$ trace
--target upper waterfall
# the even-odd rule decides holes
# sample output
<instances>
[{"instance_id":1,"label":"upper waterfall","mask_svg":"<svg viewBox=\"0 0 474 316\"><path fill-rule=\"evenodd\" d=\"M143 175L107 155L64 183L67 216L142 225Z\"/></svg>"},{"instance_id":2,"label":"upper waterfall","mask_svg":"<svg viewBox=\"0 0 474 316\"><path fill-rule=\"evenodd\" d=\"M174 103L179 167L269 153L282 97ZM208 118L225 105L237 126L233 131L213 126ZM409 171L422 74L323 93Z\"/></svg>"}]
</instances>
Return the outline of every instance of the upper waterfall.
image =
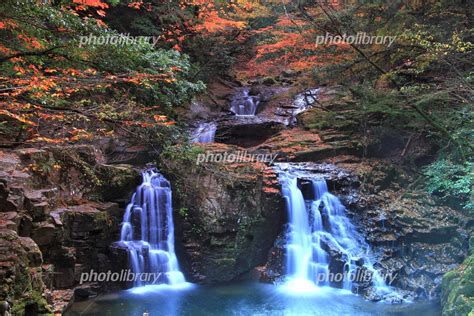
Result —
<instances>
[{"instance_id":1,"label":"upper waterfall","mask_svg":"<svg viewBox=\"0 0 474 316\"><path fill-rule=\"evenodd\" d=\"M201 122L197 127L192 133L191 138L192 142L197 143L212 143L214 142L217 126L218 125L214 122Z\"/></svg>"},{"instance_id":2,"label":"upper waterfall","mask_svg":"<svg viewBox=\"0 0 474 316\"><path fill-rule=\"evenodd\" d=\"M243 88L242 90L234 95L231 102L231 106L230 110L238 116L254 116L260 103L260 96L250 95L250 91L249 88Z\"/></svg>"}]
</instances>

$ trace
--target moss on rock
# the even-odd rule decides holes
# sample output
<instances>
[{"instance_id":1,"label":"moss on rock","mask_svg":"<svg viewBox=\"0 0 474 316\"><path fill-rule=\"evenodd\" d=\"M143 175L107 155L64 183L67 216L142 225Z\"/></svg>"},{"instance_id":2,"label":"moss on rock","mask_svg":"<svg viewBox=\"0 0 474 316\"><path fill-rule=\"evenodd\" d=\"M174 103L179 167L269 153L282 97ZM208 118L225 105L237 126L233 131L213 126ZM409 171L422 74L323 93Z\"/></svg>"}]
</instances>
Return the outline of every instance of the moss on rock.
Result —
<instances>
[{"instance_id":1,"label":"moss on rock","mask_svg":"<svg viewBox=\"0 0 474 316\"><path fill-rule=\"evenodd\" d=\"M443 316L463 316L472 315L474 312L474 253L470 257L466 258L464 262L456 269L445 274L442 281L442 294Z\"/></svg>"}]
</instances>

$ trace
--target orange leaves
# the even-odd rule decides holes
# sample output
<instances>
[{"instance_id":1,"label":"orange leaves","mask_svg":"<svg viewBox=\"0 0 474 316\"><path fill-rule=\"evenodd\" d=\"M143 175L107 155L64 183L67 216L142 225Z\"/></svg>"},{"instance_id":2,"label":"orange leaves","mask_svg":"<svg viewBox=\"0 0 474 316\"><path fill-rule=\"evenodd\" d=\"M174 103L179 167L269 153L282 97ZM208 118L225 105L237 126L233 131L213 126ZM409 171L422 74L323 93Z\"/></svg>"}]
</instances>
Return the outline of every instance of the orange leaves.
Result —
<instances>
[{"instance_id":1,"label":"orange leaves","mask_svg":"<svg viewBox=\"0 0 474 316\"><path fill-rule=\"evenodd\" d=\"M56 139L45 137L38 137L27 140L26 142L31 143L43 142L56 144L63 143L64 141L64 139Z\"/></svg>"},{"instance_id":2,"label":"orange leaves","mask_svg":"<svg viewBox=\"0 0 474 316\"><path fill-rule=\"evenodd\" d=\"M0 44L0 54L7 55L9 55L13 53L14 52L10 49L6 47L2 44Z\"/></svg>"},{"instance_id":3,"label":"orange leaves","mask_svg":"<svg viewBox=\"0 0 474 316\"><path fill-rule=\"evenodd\" d=\"M156 122L162 122L167 120L167 117L163 115L154 115L153 117Z\"/></svg>"},{"instance_id":4,"label":"orange leaves","mask_svg":"<svg viewBox=\"0 0 474 316\"><path fill-rule=\"evenodd\" d=\"M65 118L65 114L61 113L62 114L55 114L43 113L38 111L37 114L38 117L44 120L54 120L59 121L64 119Z\"/></svg>"},{"instance_id":5,"label":"orange leaves","mask_svg":"<svg viewBox=\"0 0 474 316\"><path fill-rule=\"evenodd\" d=\"M57 86L57 83L51 78L37 77L39 78L34 78L31 83L31 85L35 88L39 90L45 91L49 91L52 87L53 88Z\"/></svg>"},{"instance_id":6,"label":"orange leaves","mask_svg":"<svg viewBox=\"0 0 474 316\"><path fill-rule=\"evenodd\" d=\"M85 6L103 9L105 9L109 7L107 3L105 3L100 0L73 0L74 3Z\"/></svg>"},{"instance_id":7,"label":"orange leaves","mask_svg":"<svg viewBox=\"0 0 474 316\"><path fill-rule=\"evenodd\" d=\"M33 37L29 37L25 35L21 34L19 34L18 37L20 40L24 42L26 47L30 49L38 49L43 48L43 45L37 39Z\"/></svg>"},{"instance_id":8,"label":"orange leaves","mask_svg":"<svg viewBox=\"0 0 474 316\"><path fill-rule=\"evenodd\" d=\"M23 67L16 65L13 67L13 71L14 70L16 71L18 75L23 75L27 72L26 71Z\"/></svg>"},{"instance_id":9,"label":"orange leaves","mask_svg":"<svg viewBox=\"0 0 474 316\"><path fill-rule=\"evenodd\" d=\"M13 29L18 27L18 24L12 19L3 19L1 20L0 21L0 29Z\"/></svg>"},{"instance_id":10,"label":"orange leaves","mask_svg":"<svg viewBox=\"0 0 474 316\"><path fill-rule=\"evenodd\" d=\"M128 120L122 121L123 124L127 126L136 126L144 128L149 128L159 126L171 126L176 124L176 122L169 119L167 116L163 115L152 115L153 121L141 120L138 117L137 119L132 121ZM146 117L147 113L146 112L148 108L144 108L146 109L136 109L137 113L135 114L140 114L140 116Z\"/></svg>"},{"instance_id":11,"label":"orange leaves","mask_svg":"<svg viewBox=\"0 0 474 316\"><path fill-rule=\"evenodd\" d=\"M196 27L196 30L200 32L207 31L205 32L213 33L220 32L233 29L243 29L246 25L246 23L242 21L236 21L229 19L222 18L217 11L210 11L202 14L201 18L202 18L204 22Z\"/></svg>"},{"instance_id":12,"label":"orange leaves","mask_svg":"<svg viewBox=\"0 0 474 316\"><path fill-rule=\"evenodd\" d=\"M78 16L83 16L85 15L84 19L92 18L96 22L99 27L107 27L106 23L99 18L96 18L97 16L101 17L105 17L106 13L105 9L109 8L109 5L101 0L73 0L74 5L71 7L65 7L65 9L69 9L69 13ZM96 17L93 16L95 12Z\"/></svg>"},{"instance_id":13,"label":"orange leaves","mask_svg":"<svg viewBox=\"0 0 474 316\"><path fill-rule=\"evenodd\" d=\"M140 9L143 4L143 1L134 1L136 2L132 2L128 4L128 7L138 10Z\"/></svg>"},{"instance_id":14,"label":"orange leaves","mask_svg":"<svg viewBox=\"0 0 474 316\"><path fill-rule=\"evenodd\" d=\"M342 44L329 48L316 45L316 36L319 35L309 23L294 16L284 15L279 17L275 24L252 31L260 40L254 48L254 53L253 57L242 61L236 65L236 72L241 79L258 76L275 76L285 69L289 69L306 71L318 66L324 66L343 62L349 58L351 53L346 44Z\"/></svg>"},{"instance_id":15,"label":"orange leaves","mask_svg":"<svg viewBox=\"0 0 474 316\"><path fill-rule=\"evenodd\" d=\"M89 132L84 129L81 129L73 128L69 133L73 136L69 138L69 141L75 142L80 140L89 139L93 138L93 135Z\"/></svg>"},{"instance_id":16,"label":"orange leaves","mask_svg":"<svg viewBox=\"0 0 474 316\"><path fill-rule=\"evenodd\" d=\"M18 115L11 112L7 110L3 109L1 110L0 111L0 115L3 115L13 119L24 124L32 126L36 126L37 124L28 119L26 115Z\"/></svg>"}]
</instances>

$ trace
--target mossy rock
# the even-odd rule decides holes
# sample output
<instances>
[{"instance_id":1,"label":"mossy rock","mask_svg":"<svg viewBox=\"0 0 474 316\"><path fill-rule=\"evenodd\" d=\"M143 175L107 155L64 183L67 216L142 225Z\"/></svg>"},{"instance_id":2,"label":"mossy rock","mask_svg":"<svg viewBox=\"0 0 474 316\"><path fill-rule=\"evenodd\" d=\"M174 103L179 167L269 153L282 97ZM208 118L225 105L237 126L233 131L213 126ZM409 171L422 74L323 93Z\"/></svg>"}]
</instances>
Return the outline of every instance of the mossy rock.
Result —
<instances>
[{"instance_id":1,"label":"mossy rock","mask_svg":"<svg viewBox=\"0 0 474 316\"><path fill-rule=\"evenodd\" d=\"M30 294L25 298L18 301L12 306L12 315L16 315L20 316L25 315L30 315L34 314L39 315L52 315L51 309L46 300L40 292L35 291Z\"/></svg>"},{"instance_id":2,"label":"mossy rock","mask_svg":"<svg viewBox=\"0 0 474 316\"><path fill-rule=\"evenodd\" d=\"M456 269L445 274L442 281L442 294L443 316L463 316L472 315L474 312L474 255L471 255Z\"/></svg>"},{"instance_id":3,"label":"mossy rock","mask_svg":"<svg viewBox=\"0 0 474 316\"><path fill-rule=\"evenodd\" d=\"M101 199L105 200L128 199L128 196L140 182L141 178L139 171L131 165L126 165L122 164L118 165L109 165L103 164L97 166L96 171L101 180L101 185L99 190Z\"/></svg>"}]
</instances>

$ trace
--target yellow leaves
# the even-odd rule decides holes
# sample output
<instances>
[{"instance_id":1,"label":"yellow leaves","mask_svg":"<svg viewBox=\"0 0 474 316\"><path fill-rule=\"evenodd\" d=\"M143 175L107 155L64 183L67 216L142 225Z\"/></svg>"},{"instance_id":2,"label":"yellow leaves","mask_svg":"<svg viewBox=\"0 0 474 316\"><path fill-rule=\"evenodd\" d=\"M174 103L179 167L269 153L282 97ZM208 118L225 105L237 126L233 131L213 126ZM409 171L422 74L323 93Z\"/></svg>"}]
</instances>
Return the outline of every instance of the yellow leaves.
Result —
<instances>
[{"instance_id":1,"label":"yellow leaves","mask_svg":"<svg viewBox=\"0 0 474 316\"><path fill-rule=\"evenodd\" d=\"M37 112L37 116L45 120L54 120L59 121L64 120L65 116L64 114L49 114L45 113Z\"/></svg>"},{"instance_id":2,"label":"yellow leaves","mask_svg":"<svg viewBox=\"0 0 474 316\"><path fill-rule=\"evenodd\" d=\"M0 110L0 115L4 115L11 118L16 120L24 124L32 126L36 126L38 125L34 122L28 119L26 115L18 115L10 112L10 111L3 109L4 110Z\"/></svg>"},{"instance_id":3,"label":"yellow leaves","mask_svg":"<svg viewBox=\"0 0 474 316\"><path fill-rule=\"evenodd\" d=\"M73 136L69 138L69 141L75 142L80 140L91 139L93 138L93 135L89 132L88 132L84 129L79 129L73 128L71 132L70 130L70 134Z\"/></svg>"},{"instance_id":4,"label":"yellow leaves","mask_svg":"<svg viewBox=\"0 0 474 316\"><path fill-rule=\"evenodd\" d=\"M169 126L177 124L176 123L175 121L168 121L168 120L167 116L163 115L154 115L153 117L156 122L165 126Z\"/></svg>"},{"instance_id":5,"label":"yellow leaves","mask_svg":"<svg viewBox=\"0 0 474 316\"><path fill-rule=\"evenodd\" d=\"M90 74L93 75L97 74L97 71L95 69L89 68L84 71L86 74Z\"/></svg>"},{"instance_id":6,"label":"yellow leaves","mask_svg":"<svg viewBox=\"0 0 474 316\"><path fill-rule=\"evenodd\" d=\"M142 83L141 82L140 78L130 78L126 79L126 82L133 83L138 85Z\"/></svg>"},{"instance_id":7,"label":"yellow leaves","mask_svg":"<svg viewBox=\"0 0 474 316\"><path fill-rule=\"evenodd\" d=\"M154 115L153 117L156 122L160 122L165 121L167 120L167 116L161 115Z\"/></svg>"},{"instance_id":8,"label":"yellow leaves","mask_svg":"<svg viewBox=\"0 0 474 316\"><path fill-rule=\"evenodd\" d=\"M47 68L42 71L46 72L44 73L51 74L59 72L55 69L54 69Z\"/></svg>"},{"instance_id":9,"label":"yellow leaves","mask_svg":"<svg viewBox=\"0 0 474 316\"><path fill-rule=\"evenodd\" d=\"M14 70L18 73L16 74L22 75L26 73L26 70L22 67L16 65L13 67L13 71Z\"/></svg>"},{"instance_id":10,"label":"yellow leaves","mask_svg":"<svg viewBox=\"0 0 474 316\"><path fill-rule=\"evenodd\" d=\"M41 79L37 81L36 80L32 82L32 85L36 88L43 91L47 91L51 89L52 88L57 86L56 82L52 79L46 78L48 79Z\"/></svg>"},{"instance_id":11,"label":"yellow leaves","mask_svg":"<svg viewBox=\"0 0 474 316\"><path fill-rule=\"evenodd\" d=\"M38 137L31 139L26 141L26 142L31 143L43 142L57 144L64 142L64 140L62 139L56 139L45 137Z\"/></svg>"}]
</instances>

